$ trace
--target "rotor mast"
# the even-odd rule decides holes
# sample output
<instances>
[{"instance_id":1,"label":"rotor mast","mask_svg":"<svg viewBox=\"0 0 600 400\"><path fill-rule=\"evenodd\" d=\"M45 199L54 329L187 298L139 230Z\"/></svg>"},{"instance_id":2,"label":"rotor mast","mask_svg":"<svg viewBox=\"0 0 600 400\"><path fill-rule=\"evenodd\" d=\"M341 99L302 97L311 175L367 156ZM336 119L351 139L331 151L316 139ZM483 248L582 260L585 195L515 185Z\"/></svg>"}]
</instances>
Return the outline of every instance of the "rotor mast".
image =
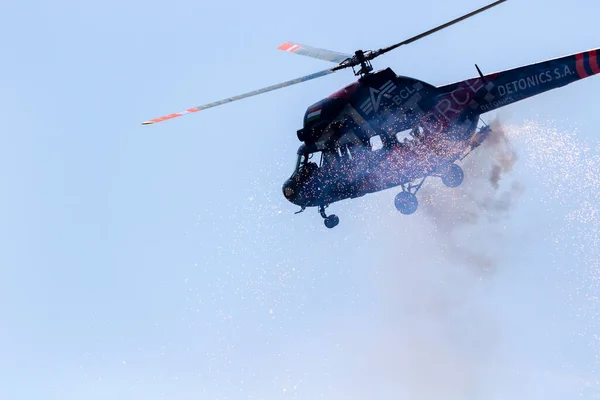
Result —
<instances>
[{"instance_id":1,"label":"rotor mast","mask_svg":"<svg viewBox=\"0 0 600 400\"><path fill-rule=\"evenodd\" d=\"M356 63L352 64L353 71L355 76L365 76L369 74L373 69L372 65L369 59L366 58L363 50L357 50L354 57L352 57L356 59ZM356 65L360 65L360 68L357 72L355 68Z\"/></svg>"}]
</instances>

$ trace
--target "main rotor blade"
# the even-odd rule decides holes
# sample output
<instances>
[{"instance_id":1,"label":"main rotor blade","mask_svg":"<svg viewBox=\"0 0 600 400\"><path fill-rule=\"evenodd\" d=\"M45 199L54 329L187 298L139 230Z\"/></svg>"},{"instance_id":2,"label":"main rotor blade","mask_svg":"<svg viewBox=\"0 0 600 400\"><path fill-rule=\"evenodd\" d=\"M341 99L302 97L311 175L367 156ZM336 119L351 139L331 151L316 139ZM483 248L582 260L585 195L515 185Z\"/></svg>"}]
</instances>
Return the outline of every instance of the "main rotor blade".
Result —
<instances>
[{"instance_id":1,"label":"main rotor blade","mask_svg":"<svg viewBox=\"0 0 600 400\"><path fill-rule=\"evenodd\" d=\"M279 46L277 49L291 53L310 57L331 62L338 64L347 59L352 58L352 55L347 54L329 50L310 46L297 43L287 42Z\"/></svg>"},{"instance_id":2,"label":"main rotor blade","mask_svg":"<svg viewBox=\"0 0 600 400\"><path fill-rule=\"evenodd\" d=\"M225 99L200 106L194 107L178 113L171 114L143 122L142 125L153 124L177 117L187 114L197 112L209 108L217 106L264 93L289 86L299 83L322 77L335 72L333 69L328 69L305 76L267 87L236 96Z\"/></svg>"},{"instance_id":3,"label":"main rotor blade","mask_svg":"<svg viewBox=\"0 0 600 400\"><path fill-rule=\"evenodd\" d=\"M399 47L413 42L423 38L448 27L471 17L498 5L508 0L499 0L495 2L460 17L449 22L434 28L423 33L401 42L388 47L377 50L368 55L368 59L372 59L382 54L386 53Z\"/></svg>"}]
</instances>

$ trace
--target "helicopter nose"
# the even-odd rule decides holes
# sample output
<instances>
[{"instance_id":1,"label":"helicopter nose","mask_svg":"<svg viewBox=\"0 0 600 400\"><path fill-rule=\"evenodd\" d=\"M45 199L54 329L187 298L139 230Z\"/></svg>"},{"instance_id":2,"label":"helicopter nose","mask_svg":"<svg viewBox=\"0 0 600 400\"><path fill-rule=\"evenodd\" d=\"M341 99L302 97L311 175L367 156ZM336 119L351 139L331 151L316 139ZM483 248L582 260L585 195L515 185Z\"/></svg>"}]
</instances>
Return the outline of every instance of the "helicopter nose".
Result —
<instances>
[{"instance_id":1,"label":"helicopter nose","mask_svg":"<svg viewBox=\"0 0 600 400\"><path fill-rule=\"evenodd\" d=\"M297 185L292 179L287 179L283 185L282 190L285 198L289 201L294 204L298 194Z\"/></svg>"}]
</instances>

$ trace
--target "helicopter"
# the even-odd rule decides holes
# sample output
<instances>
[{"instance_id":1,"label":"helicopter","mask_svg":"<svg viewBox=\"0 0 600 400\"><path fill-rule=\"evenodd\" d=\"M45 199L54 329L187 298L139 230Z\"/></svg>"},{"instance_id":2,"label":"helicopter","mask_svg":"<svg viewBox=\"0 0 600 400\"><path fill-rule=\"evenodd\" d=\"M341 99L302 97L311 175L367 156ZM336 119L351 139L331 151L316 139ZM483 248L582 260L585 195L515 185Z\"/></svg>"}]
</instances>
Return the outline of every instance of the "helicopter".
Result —
<instances>
[{"instance_id":1,"label":"helicopter","mask_svg":"<svg viewBox=\"0 0 600 400\"><path fill-rule=\"evenodd\" d=\"M480 115L600 73L599 48L484 75L476 63L477 77L436 87L417 78L397 75L390 67L375 72L370 61L403 45L407 45L507 1L499 0L404 41L378 50L357 50L353 55L286 41L278 50L331 62L337 66L302 77L226 99L143 122L143 125L153 124L328 75L351 67L357 80L307 108L304 115L302 128L297 131L297 137L302 143L297 151L294 171L282 186L283 195L290 202L300 207L299 214L309 207L317 207L326 227L333 228L339 224L339 219L335 214L327 215L325 210L333 203L396 187L402 188L394 199L395 208L404 215L414 214L418 207L417 193L428 177L439 177L448 188L460 187L464 179L464 172L459 163L484 142L491 132L491 127L485 123L480 127Z\"/></svg>"}]
</instances>

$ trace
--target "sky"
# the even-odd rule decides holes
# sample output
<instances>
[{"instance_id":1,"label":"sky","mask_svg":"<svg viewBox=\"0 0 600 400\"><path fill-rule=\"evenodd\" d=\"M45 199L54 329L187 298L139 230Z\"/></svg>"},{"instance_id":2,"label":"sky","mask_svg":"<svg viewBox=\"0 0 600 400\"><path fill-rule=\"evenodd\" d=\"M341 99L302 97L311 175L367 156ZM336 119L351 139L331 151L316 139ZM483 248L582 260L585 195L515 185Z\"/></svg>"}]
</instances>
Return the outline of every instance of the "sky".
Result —
<instances>
[{"instance_id":1,"label":"sky","mask_svg":"<svg viewBox=\"0 0 600 400\"><path fill-rule=\"evenodd\" d=\"M264 0L249 2L81 2L60 0L0 3L0 115L3 119L0 176L4 194L0 201L0 399L217 399L529 399L600 399L600 221L596 194L600 185L597 102L600 78L594 77L484 115L508 141L482 148L465 161L465 185L451 191L433 180L420 192L421 209L409 218L394 211L394 189L336 204L327 209L340 217L340 226L328 231L315 209L294 216L297 208L283 198L280 186L292 173L305 108L355 79L348 71L152 126L141 126L142 121L322 70L328 63L279 52L275 47L288 40L343 52L387 46L487 4L481 0L357 3L344 1L287 3ZM377 59L373 66L441 85L476 76L475 63L487 73L600 47L596 34L598 3L593 1L511 0L497 8ZM502 166L500 186L494 189L487 178L494 165ZM457 217L467 210L470 220Z\"/></svg>"}]
</instances>

